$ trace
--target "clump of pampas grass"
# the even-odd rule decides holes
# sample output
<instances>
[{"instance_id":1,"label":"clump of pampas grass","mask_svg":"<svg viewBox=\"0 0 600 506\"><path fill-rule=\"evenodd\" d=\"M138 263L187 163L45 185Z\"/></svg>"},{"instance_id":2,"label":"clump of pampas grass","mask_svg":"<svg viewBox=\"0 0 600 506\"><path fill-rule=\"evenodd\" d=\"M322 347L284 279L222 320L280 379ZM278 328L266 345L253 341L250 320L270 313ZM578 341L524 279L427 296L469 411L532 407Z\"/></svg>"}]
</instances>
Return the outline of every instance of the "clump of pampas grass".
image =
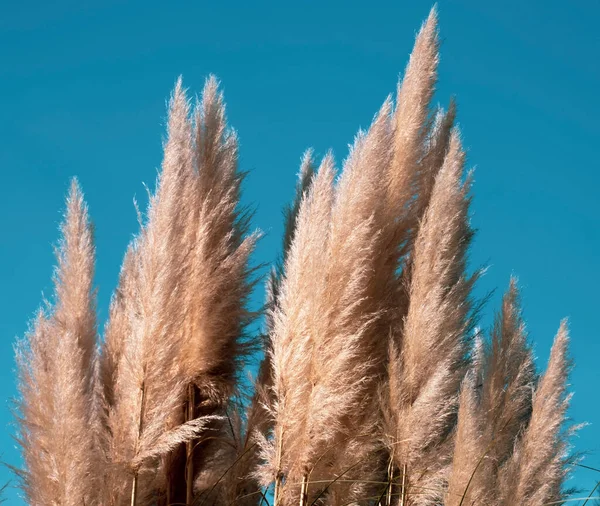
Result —
<instances>
[{"instance_id":1,"label":"clump of pampas grass","mask_svg":"<svg viewBox=\"0 0 600 506\"><path fill-rule=\"evenodd\" d=\"M43 306L17 351L20 386L18 413L24 467L18 471L26 500L33 505L201 505L403 505L545 505L565 501L564 483L570 469L567 382L570 368L567 323L561 323L545 374L537 375L520 308L517 284L512 280L488 340L474 328L481 305L471 294L482 270L468 271L468 251L473 232L468 221L472 175L468 173L453 101L446 110L431 107L440 55L435 7L419 32L396 97L387 97L368 129L358 133L339 172L332 152L319 161L310 150L303 156L295 198L286 213L282 256L269 274L262 336L249 335L248 326L258 315L247 306L257 278L250 258L259 235L250 231L250 213L240 205L243 173L239 171L237 134L227 126L223 98L215 78L208 78L200 100L192 104L179 80L170 101L163 165L139 231L127 250L102 337L98 337L93 286L94 246L86 205L76 181L71 187L59 246L54 298ZM251 392L240 378L244 365L262 349L263 359Z\"/></svg>"}]
</instances>

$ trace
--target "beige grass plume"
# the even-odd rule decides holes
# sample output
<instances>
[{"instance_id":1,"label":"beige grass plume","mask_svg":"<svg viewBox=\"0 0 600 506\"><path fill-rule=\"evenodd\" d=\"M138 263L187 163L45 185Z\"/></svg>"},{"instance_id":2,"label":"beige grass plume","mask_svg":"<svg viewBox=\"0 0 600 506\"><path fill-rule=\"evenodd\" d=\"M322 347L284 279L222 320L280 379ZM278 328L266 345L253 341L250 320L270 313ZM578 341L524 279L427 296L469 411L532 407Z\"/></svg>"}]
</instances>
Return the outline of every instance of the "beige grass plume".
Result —
<instances>
[{"instance_id":1,"label":"beige grass plume","mask_svg":"<svg viewBox=\"0 0 600 506\"><path fill-rule=\"evenodd\" d=\"M270 353L273 370L272 386L274 394L273 416L275 421L274 440L264 441L267 466L263 469L264 485L275 481L277 501L280 497L280 487L284 472L297 465L297 459L303 449L303 422L305 418L310 388L309 374L315 337L311 328L319 313L317 305L319 287L324 276L324 263L333 196L333 185L334 171L332 158L328 155L321 164L308 193L303 198L298 214L294 239L291 244L285 264L285 276L273 314L273 329Z\"/></svg>"},{"instance_id":2,"label":"beige grass plume","mask_svg":"<svg viewBox=\"0 0 600 506\"><path fill-rule=\"evenodd\" d=\"M253 285L250 279L249 257L257 238L257 234L248 235L248 215L239 205L242 174L237 170L238 146L236 133L227 129L224 103L215 77L207 79L201 102L196 112L195 137L195 158L197 166L186 189L186 197L190 211L185 222L186 259L184 341L182 352L183 373L189 381L196 384L203 401L225 405L235 389L236 376L242 364L241 359L252 349L245 349L244 330L252 316L248 311L246 303Z\"/></svg>"},{"instance_id":3,"label":"beige grass plume","mask_svg":"<svg viewBox=\"0 0 600 506\"><path fill-rule=\"evenodd\" d=\"M273 427L273 418L270 408L273 402L271 353L266 352L260 364L258 375L254 383L254 392L246 407L234 404L230 411L235 422L230 425L229 434L231 445L236 449L231 455L232 461L227 462L227 468L222 483L221 497L228 503L234 501L238 504L256 504L263 499L260 487L260 478L257 470L261 463L262 446ZM285 220L281 261L270 273L267 283L267 293L265 331L263 338L264 349L268 350L273 328L272 316L278 301L279 286L285 263L295 234L297 218L302 201L305 196L314 177L315 171L313 152L309 149L303 154L294 199L284 212ZM241 422L242 414L245 410L245 423Z\"/></svg>"},{"instance_id":4,"label":"beige grass plume","mask_svg":"<svg viewBox=\"0 0 600 506\"><path fill-rule=\"evenodd\" d=\"M375 275L374 293L384 300L385 316L380 321L380 333L388 333L390 328L400 325L408 309L408 294L405 287L409 284L410 269L405 268L407 260L411 256L419 224L428 205L436 175L441 168L448 148L450 136L456 113L453 100L445 113L440 109L432 116L429 108L437 77L439 43L437 27L437 11L434 7L418 34L403 78L398 87L397 102L392 117L393 138L389 142L387 158L379 176L379 182L385 189L381 211L381 236Z\"/></svg>"},{"instance_id":5,"label":"beige grass plume","mask_svg":"<svg viewBox=\"0 0 600 506\"><path fill-rule=\"evenodd\" d=\"M470 290L480 274L467 275L467 252L473 234L469 225L470 177L463 179L465 156L455 124L454 102L446 112L430 108L437 77L439 40L435 7L419 32L395 102L388 96L367 131L358 133L337 179L332 155L326 155L316 171L311 151L303 159L295 199L287 212L281 264L275 267L269 280L264 343L266 351L252 397L239 375L256 342L246 329L254 316L247 304L254 282L250 258L258 235L249 233L249 212L239 204L243 175L238 169L238 136L227 127L224 102L216 78L209 78L191 119L187 96L179 81L171 98L162 170L139 234L128 248L112 303L99 358L95 355L96 329L92 283L94 254L86 207L76 183L72 186L58 259L55 301L41 312L19 350L21 437L24 458L23 487L31 505L118 505L257 506L267 499L264 488L274 484L275 505L471 506L475 504L539 506L564 499L563 484L568 471L566 413L570 397L565 389L569 368L566 325L561 324L545 375L538 382L521 315L516 284L512 280L488 345L477 335L472 346L474 313Z\"/></svg>"},{"instance_id":6,"label":"beige grass plume","mask_svg":"<svg viewBox=\"0 0 600 506\"><path fill-rule=\"evenodd\" d=\"M271 355L266 352L260 364L258 375L254 383L254 391L252 397L244 402L231 402L227 411L228 423L222 424L219 437L225 440L226 444L215 445L217 449L212 451L211 465L203 468L197 481L204 490L198 496L208 501L212 496L225 504L231 503L253 505L263 500L257 469L261 462L262 445L273 427L273 418L269 408L272 404L272 374ZM315 173L312 151L309 150L303 155L294 199L284 212L285 220L282 259L272 270L267 281L267 292L265 334L263 338L264 350L268 349L273 327L272 315L278 302L278 293L283 269L295 232L297 218L301 202L306 193Z\"/></svg>"},{"instance_id":7,"label":"beige grass plume","mask_svg":"<svg viewBox=\"0 0 600 506\"><path fill-rule=\"evenodd\" d=\"M238 169L238 143L236 134L227 127L223 98L215 78L211 76L207 81L195 113L194 148L194 166L185 189L184 199L187 209L183 234L186 257L183 262L185 273L182 280L183 298L182 344L180 352L181 373L188 385L186 420L226 414L225 410L231 398L236 394L238 377L248 355L256 349L255 342L246 335L245 329L253 318L247 307L248 298L253 287L252 272L249 262L258 234L248 234L248 212L240 207L240 189L243 175ZM214 444L208 446L189 441L187 451L186 503L191 504L194 495L193 484L195 474L203 469L204 461L217 465L211 450ZM219 422L213 421L210 431L220 431L228 425L224 419ZM177 465L170 473L180 474Z\"/></svg>"},{"instance_id":8,"label":"beige grass plume","mask_svg":"<svg viewBox=\"0 0 600 506\"><path fill-rule=\"evenodd\" d=\"M294 197L291 203L284 211L284 229L281 259L270 272L266 285L265 326L263 346L265 353L260 365L259 373L255 385L255 393L249 411L249 420L265 420L265 415L259 414L269 403L268 399L271 393L271 381L272 377L271 354L268 353L274 325L273 316L278 302L281 279L284 274L284 267L295 236L299 211L303 200L306 196L315 175L315 163L312 148L303 153ZM271 417L265 413L267 418Z\"/></svg>"},{"instance_id":9,"label":"beige grass plume","mask_svg":"<svg viewBox=\"0 0 600 506\"><path fill-rule=\"evenodd\" d=\"M381 177L389 161L391 138L391 102L388 98L384 103L368 131L359 134L344 165L336 188L329 228L329 239L324 259L325 275L317 312L318 317L312 327L314 346L310 370L311 392L306 414L303 455L299 457L300 467L290 471L290 480L294 481L294 471L299 480L306 476L309 485L305 491L309 498L323 495L330 504L342 504L364 498L368 488L358 481L349 484L354 478L369 482L375 469L371 461L375 458L378 442L372 435L376 422L375 393L386 351L385 342L377 332L376 324L381 312L381 295L375 291L377 262L380 245L385 187L381 183ZM342 476L343 480L328 485L327 481Z\"/></svg>"},{"instance_id":10,"label":"beige grass plume","mask_svg":"<svg viewBox=\"0 0 600 506\"><path fill-rule=\"evenodd\" d=\"M24 469L21 473L25 495L30 505L63 505L100 504L98 497L99 480L96 474L100 461L92 429L96 419L93 398L93 386L96 338L95 295L92 288L94 269L94 247L87 209L77 182L74 180L70 188L65 219L61 227L62 238L57 251L58 265L54 277L55 290L54 299L45 312L41 311L25 341L20 343L17 350L21 399L19 405L21 429L20 440L23 449Z\"/></svg>"},{"instance_id":11,"label":"beige grass plume","mask_svg":"<svg viewBox=\"0 0 600 506\"><path fill-rule=\"evenodd\" d=\"M120 355L113 360L112 389L113 401L109 408L107 422L110 440L108 452L109 468L107 504L135 503L140 498L160 494L164 486L164 478L157 470L157 460L194 435L202 428L202 423L190 423L173 428L173 415L181 405L186 382L180 373L179 358L183 316L182 297L182 267L186 252L182 246L184 208L181 204L186 182L192 170L193 155L188 102L179 82L174 92L169 111L169 137L165 147L165 156L155 195L151 195L147 221L129 251L121 278L122 295L127 302L119 305L118 298L111 312L117 329L108 324L106 350L116 350Z\"/></svg>"},{"instance_id":12,"label":"beige grass plume","mask_svg":"<svg viewBox=\"0 0 600 506\"><path fill-rule=\"evenodd\" d=\"M477 396L477 388L478 374L473 370L468 373L463 381L458 409L458 419L454 441L454 449L448 479L447 489L444 502L444 506L459 506L475 504L489 504L488 499L490 482L480 478L481 472L479 468L486 457L486 447L482 433L482 419ZM476 478L479 483L472 481Z\"/></svg>"},{"instance_id":13,"label":"beige grass plume","mask_svg":"<svg viewBox=\"0 0 600 506\"><path fill-rule=\"evenodd\" d=\"M215 430L216 418L234 393L243 357L253 349L243 334L251 316L245 305L252 286L248 261L257 235L247 236L247 214L238 208L241 176L237 169L237 138L226 127L223 102L215 78L210 78L205 87L202 100L197 109L194 132L189 117L189 105L180 81L175 89L169 110L169 133L162 170L155 195L151 196L147 222L126 255L106 332L101 374L105 381L105 401L108 407L109 457L113 492L110 501L119 503L132 487L123 469L128 470L139 493L131 489L133 495L166 496L168 501L182 500L192 504L195 456L177 457L177 444L192 440L201 428ZM207 449L194 444L199 454L208 458ZM186 415L181 409L187 401ZM196 462L196 473L202 463Z\"/></svg>"},{"instance_id":14,"label":"beige grass plume","mask_svg":"<svg viewBox=\"0 0 600 506\"><path fill-rule=\"evenodd\" d=\"M132 313L135 309L132 295L138 282L136 279L138 262L135 256L137 252L131 243L126 253L121 268L118 284L112 296L109 311L109 315L104 333L104 340L101 345L101 353L99 359L99 371L102 390L101 396L104 410L104 418L106 423L107 410L114 405L114 389L117 376L117 371L127 337L131 331Z\"/></svg>"},{"instance_id":15,"label":"beige grass plume","mask_svg":"<svg viewBox=\"0 0 600 506\"><path fill-rule=\"evenodd\" d=\"M464 385L458 417L458 426L447 496L447 505L468 504L472 502L493 504L498 492L498 469L503 466L512 453L516 441L531 416L531 394L536 379L532 353L528 344L519 302L519 295L516 281L513 277L503 299L501 312L497 317L492 331L491 344L477 352L475 378Z\"/></svg>"},{"instance_id":16,"label":"beige grass plume","mask_svg":"<svg viewBox=\"0 0 600 506\"><path fill-rule=\"evenodd\" d=\"M570 469L568 454L568 438L576 428L565 429L566 415L571 397L567 392L567 381L572 365L568 355L568 338L567 322L563 321L555 338L547 368L534 392L531 417L527 428L518 442L510 459L501 470L499 480L499 504L506 506L513 504L526 504L532 506L540 506L555 502L562 502L565 498L562 487Z\"/></svg>"},{"instance_id":17,"label":"beige grass plume","mask_svg":"<svg viewBox=\"0 0 600 506\"><path fill-rule=\"evenodd\" d=\"M427 170L422 173L418 170L424 151L425 142L427 138L430 112L429 106L437 79L437 69L439 61L439 43L437 27L437 8L434 7L419 32L402 80L399 84L396 108L394 112L394 130L393 155L388 174L388 195L387 206L398 225L396 242L400 244L405 239L412 221L411 210L415 188L419 183L420 176L428 177Z\"/></svg>"},{"instance_id":18,"label":"beige grass plume","mask_svg":"<svg viewBox=\"0 0 600 506\"><path fill-rule=\"evenodd\" d=\"M402 80L398 85L397 98L391 121L391 137L387 142L386 151L376 166L377 184L384 193L379 206L380 219L376 220L381 228L380 248L376 265L374 293L383 293L388 305L395 309L387 313L387 318L402 318L403 314L397 315L399 302L395 277L402 257L408 250L414 238L414 230L427 204L435 175L441 166L447 146L450 129L454 120L454 105L446 115L439 114L436 122L430 121L430 102L434 92L439 58L438 53L437 11L434 7L418 34Z\"/></svg>"},{"instance_id":19,"label":"beige grass plume","mask_svg":"<svg viewBox=\"0 0 600 506\"><path fill-rule=\"evenodd\" d=\"M347 365L334 368L318 343L312 369L335 371L347 387L343 395L332 387L311 388L314 392L306 417L314 416L325 429L313 429L310 434L325 431L336 445L335 457L321 458L320 465L327 463L332 476L365 457L365 453L373 448L368 439L356 445L351 437L343 444L344 434L358 434L366 413L374 413L373 405L364 404L365 395L374 399L377 388L378 366L382 365L387 351L386 340L381 337L387 334L386 325L397 302L396 274L402 249L427 203L433 181L446 153L450 129L454 118L453 105L448 115L439 114L433 128L429 118L429 102L433 91L437 62L437 39L436 14L434 9L419 35L399 93L398 104L392 115L392 102L387 99L368 132L359 134L343 170L336 192L329 233L327 280L331 287L326 309L319 312L338 333L322 328L311 333L315 342L320 341L339 354L337 345L343 342L344 318L352 316L354 328L349 334L354 337L356 346L357 355L370 358L356 367L349 366L356 359L348 357ZM344 417L344 408L325 409L336 401L329 399L337 399L341 406L344 399L353 399L355 406L351 416ZM354 301L344 297L344 286L353 291ZM415 205L414 196L420 189L423 193ZM339 487L333 487L328 490L331 499ZM319 373L319 381L326 381L327 373ZM314 447L325 445L316 437ZM351 368L342 376L340 370L344 367ZM317 410L317 401L323 403L323 408ZM327 423L321 422L327 416L333 417ZM337 316L343 324L333 324ZM347 285L349 279L353 279L355 284ZM303 473L297 470L298 480ZM376 320L375 315L385 316ZM338 412L337 419L331 412ZM347 251L351 243L352 252Z\"/></svg>"},{"instance_id":20,"label":"beige grass plume","mask_svg":"<svg viewBox=\"0 0 600 506\"><path fill-rule=\"evenodd\" d=\"M520 433L531 415L532 400L531 399L532 389L536 379L532 353L527 342L527 336L520 308L520 300L516 280L512 277L508 291L503 299L501 316L496 320L492 333L491 346L484 363L484 378L481 396L481 408L486 418L485 424L489 433L489 438L493 445L488 455L493 456L496 466L503 464L502 458L511 452L515 439Z\"/></svg>"},{"instance_id":21,"label":"beige grass plume","mask_svg":"<svg viewBox=\"0 0 600 506\"><path fill-rule=\"evenodd\" d=\"M297 484L303 480L308 481L307 495L317 497L325 487L324 479L336 476L348 465L358 466L372 447L373 438L362 439L358 446L355 440L367 425L372 429L373 417L366 424L370 394L376 390L377 375L373 366L382 362L385 346L372 330L379 307L372 296L374 285L373 265L384 198L385 187L379 183L388 161L392 130L390 124L391 102L387 99L367 133L360 133L344 166L334 197L330 196L332 189L320 192L318 184L322 181L322 171L332 172L331 160L326 159L299 211L295 232L285 267L280 296L274 311L273 345L272 354L276 379L274 383L276 420L275 445L285 456L275 470L283 471L287 483L283 501L292 501L299 492ZM328 500L335 501L358 491L341 490L336 486L327 488ZM298 377L294 374L290 365L277 367L288 354L302 368ZM298 389L298 400L288 394L291 384ZM290 397L299 404L298 408L290 408ZM300 378L303 386L294 384ZM310 481L321 482L312 487ZM312 214L313 206L320 212ZM323 200L314 200L323 194Z\"/></svg>"},{"instance_id":22,"label":"beige grass plume","mask_svg":"<svg viewBox=\"0 0 600 506\"><path fill-rule=\"evenodd\" d=\"M448 434L458 399L458 393L464 373L464 362L471 307L469 293L477 275L470 277L466 275L466 254L472 233L468 221L469 191L470 183L462 183L464 156L456 129L442 168L435 180L430 203L419 230L411 261L410 302L402 330L400 348L392 341L390 359L388 406L385 412L384 429L396 468L402 475L401 493L404 497L404 504L433 504L440 499L443 469L450 452L441 446Z\"/></svg>"},{"instance_id":23,"label":"beige grass plume","mask_svg":"<svg viewBox=\"0 0 600 506\"><path fill-rule=\"evenodd\" d=\"M314 177L316 171L313 149L308 149L302 156L294 197L292 201L284 210L284 227L281 259L276 262L274 267L270 272L266 288L266 334L270 333L272 326L271 316L273 309L277 302L279 287L283 273L284 266L295 234L297 218L302 200L307 192Z\"/></svg>"}]
</instances>

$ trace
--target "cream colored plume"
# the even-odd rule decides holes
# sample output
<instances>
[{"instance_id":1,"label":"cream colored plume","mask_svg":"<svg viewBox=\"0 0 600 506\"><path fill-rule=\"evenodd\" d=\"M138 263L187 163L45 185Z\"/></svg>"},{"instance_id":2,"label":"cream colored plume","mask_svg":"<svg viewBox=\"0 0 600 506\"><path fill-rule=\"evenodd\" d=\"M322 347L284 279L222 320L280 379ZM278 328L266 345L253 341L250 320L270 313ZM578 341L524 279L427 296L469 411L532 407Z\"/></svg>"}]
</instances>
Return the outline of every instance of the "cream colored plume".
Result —
<instances>
[{"instance_id":1,"label":"cream colored plume","mask_svg":"<svg viewBox=\"0 0 600 506\"><path fill-rule=\"evenodd\" d=\"M92 286L94 271L94 247L87 209L77 182L73 180L69 194L65 219L61 227L62 238L57 251L58 265L54 277L55 290L54 299L45 310L40 312L25 340L17 348L21 397L19 403L21 429L20 440L23 449L24 469L20 473L23 480L22 485L29 504L39 506L45 505L78 506L82 504L99 505L98 489L100 476L96 473L101 462L93 431L97 418L94 408L94 379L96 335L95 296Z\"/></svg>"},{"instance_id":2,"label":"cream colored plume","mask_svg":"<svg viewBox=\"0 0 600 506\"><path fill-rule=\"evenodd\" d=\"M563 321L555 338L547 368L534 392L531 416L527 428L518 442L510 459L501 469L498 488L499 504L505 506L516 504L526 504L530 506L542 506L553 502L560 503L566 498L562 490L562 486L570 469L568 457L568 438L574 429L566 430L566 416L571 396L567 391L567 383L572 364L568 356L568 335L567 322Z\"/></svg>"},{"instance_id":3,"label":"cream colored plume","mask_svg":"<svg viewBox=\"0 0 600 506\"><path fill-rule=\"evenodd\" d=\"M215 77L207 79L200 103L195 114L195 145L194 157L196 166L185 189L186 210L184 239L186 256L184 260L185 274L183 281L184 332L181 354L182 372L190 382L196 385L202 398L213 403L225 405L235 389L236 380L244 357L252 350L244 338L245 328L252 317L247 308L247 300L253 285L250 279L252 272L249 266L249 258L257 239L257 234L248 235L248 215L239 205L242 175L238 170L238 145L236 133L227 129L225 115L225 107Z\"/></svg>"},{"instance_id":4,"label":"cream colored plume","mask_svg":"<svg viewBox=\"0 0 600 506\"><path fill-rule=\"evenodd\" d=\"M158 180L156 193L150 197L147 221L127 253L117 294L113 302L103 355L110 363L104 372L105 381L112 381L112 386L104 389L112 395L109 403L106 423L108 430L108 467L106 504L119 505L129 501L130 496L144 497L155 492L158 476L156 463L161 449L171 448L165 438L174 443L190 436L190 426L174 427L173 413L180 409L186 382L182 376L179 361L183 316L182 265L186 255L183 242L183 220L186 210L182 203L185 187L193 169L193 154L188 101L179 81L170 104L168 134L162 170Z\"/></svg>"},{"instance_id":5,"label":"cream colored plume","mask_svg":"<svg viewBox=\"0 0 600 506\"><path fill-rule=\"evenodd\" d=\"M328 156L321 165L308 192L301 203L296 225L295 237L290 247L285 265L285 277L273 316L274 328L270 352L273 371L273 387L275 394L275 403L272 408L275 421L276 439L268 450L268 460L269 470L265 472L266 482L276 478L277 474L293 465L298 452L301 448L302 422L305 416L309 392L309 373L315 336L311 334L311 325L317 315L316 299L319 282L323 277L324 262L333 195L333 182L334 172L332 159Z\"/></svg>"},{"instance_id":6,"label":"cream colored plume","mask_svg":"<svg viewBox=\"0 0 600 506\"><path fill-rule=\"evenodd\" d=\"M460 406L458 416L458 428L449 480L448 501L450 505L471 502L492 504L496 500L498 491L498 471L511 455L517 439L530 419L532 402L531 395L536 379L532 353L528 344L520 307L518 289L514 277L503 299L501 312L497 317L492 331L491 344L483 347L479 346L476 355L473 381L464 385L462 395L469 400L468 406ZM476 394L473 390L475 381L479 382ZM470 439L465 438L470 433Z\"/></svg>"},{"instance_id":7,"label":"cream colored plume","mask_svg":"<svg viewBox=\"0 0 600 506\"><path fill-rule=\"evenodd\" d=\"M470 277L466 274L466 254L472 233L469 226L468 214L470 182L462 183L464 156L458 133L455 129L450 140L450 146L441 171L437 174L430 201L419 229L410 266L409 308L402 328L400 347L392 340L390 358L388 405L384 409L384 432L398 473L402 473L407 504L435 504L443 493L443 470L450 454L450 445L443 445L448 435L457 405L460 385L465 372L464 366L471 308L470 290L478 274Z\"/></svg>"}]
</instances>

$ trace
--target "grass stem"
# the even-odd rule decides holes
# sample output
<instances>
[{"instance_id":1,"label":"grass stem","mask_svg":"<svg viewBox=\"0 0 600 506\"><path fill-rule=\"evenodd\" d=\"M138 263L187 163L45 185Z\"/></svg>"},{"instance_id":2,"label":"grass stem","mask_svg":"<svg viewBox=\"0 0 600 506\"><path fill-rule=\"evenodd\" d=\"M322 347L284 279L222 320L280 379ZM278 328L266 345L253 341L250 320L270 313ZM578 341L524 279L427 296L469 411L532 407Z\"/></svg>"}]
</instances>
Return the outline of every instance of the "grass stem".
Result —
<instances>
[{"instance_id":1,"label":"grass stem","mask_svg":"<svg viewBox=\"0 0 600 506\"><path fill-rule=\"evenodd\" d=\"M140 387L140 407L138 425L138 436L136 442L136 453L137 453L142 432L143 428L143 417L145 397L145 386L143 381ZM131 500L131 506L136 506L138 489L138 474L137 469L134 474L132 483Z\"/></svg>"},{"instance_id":2,"label":"grass stem","mask_svg":"<svg viewBox=\"0 0 600 506\"><path fill-rule=\"evenodd\" d=\"M299 506L304 506L307 504L308 496L308 479L306 473L302 478L302 482L301 486L300 495Z\"/></svg>"},{"instance_id":3,"label":"grass stem","mask_svg":"<svg viewBox=\"0 0 600 506\"><path fill-rule=\"evenodd\" d=\"M194 441L192 440L186 443L186 467L185 471L186 491L186 505L191 506L193 501L193 489L194 467L193 457ZM190 383L188 386L187 410L186 415L187 421L193 420L195 416L195 389L194 385Z\"/></svg>"}]
</instances>

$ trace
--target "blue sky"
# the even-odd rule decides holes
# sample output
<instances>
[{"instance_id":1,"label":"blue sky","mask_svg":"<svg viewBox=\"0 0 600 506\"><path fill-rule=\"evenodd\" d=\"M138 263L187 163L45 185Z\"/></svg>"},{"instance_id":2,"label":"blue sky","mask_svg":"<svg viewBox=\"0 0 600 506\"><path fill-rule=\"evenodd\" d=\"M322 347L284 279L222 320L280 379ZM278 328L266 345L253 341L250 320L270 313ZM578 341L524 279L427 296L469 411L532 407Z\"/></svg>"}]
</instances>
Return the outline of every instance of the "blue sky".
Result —
<instances>
[{"instance_id":1,"label":"blue sky","mask_svg":"<svg viewBox=\"0 0 600 506\"><path fill-rule=\"evenodd\" d=\"M311 145L321 155L330 147L341 162L357 129L367 125L403 70L417 30L432 4L428 1L212 2L104 2L5 2L0 12L0 109L3 115L0 124L0 377L0 452L8 463L19 463L12 437L10 404L15 395L12 343L27 329L27 321L51 289L52 253L69 179L76 175L84 188L96 229L100 319L104 319L126 245L137 228L132 198L145 199L144 182L152 186L160 163L166 100L179 74L191 90L199 91L207 74L214 73L222 80L230 121L241 137L241 168L249 170L244 199L257 207L254 225L267 233L256 254L256 261L272 261L278 253L282 228L281 208L291 198L301 153ZM571 415L576 422L590 422L575 441L577 451L591 451L584 463L600 468L600 405L596 391L600 378L600 335L598 287L600 283L600 178L597 154L599 105L596 94L600 84L598 18L600 6L596 1L511 0L495 2L441 0L439 4L443 45L437 100L443 105L455 94L470 165L476 167L472 221L478 232L471 255L474 265L491 265L478 287L479 295L495 289L482 323L487 326L512 273L518 275L523 290L524 312L540 365L544 365L560 319L569 316L576 367L571 383L575 393ZM578 469L572 484L590 489L600 475ZM9 504L20 504L15 490L8 491ZM9 479L10 473L0 467L0 483Z\"/></svg>"}]
</instances>

